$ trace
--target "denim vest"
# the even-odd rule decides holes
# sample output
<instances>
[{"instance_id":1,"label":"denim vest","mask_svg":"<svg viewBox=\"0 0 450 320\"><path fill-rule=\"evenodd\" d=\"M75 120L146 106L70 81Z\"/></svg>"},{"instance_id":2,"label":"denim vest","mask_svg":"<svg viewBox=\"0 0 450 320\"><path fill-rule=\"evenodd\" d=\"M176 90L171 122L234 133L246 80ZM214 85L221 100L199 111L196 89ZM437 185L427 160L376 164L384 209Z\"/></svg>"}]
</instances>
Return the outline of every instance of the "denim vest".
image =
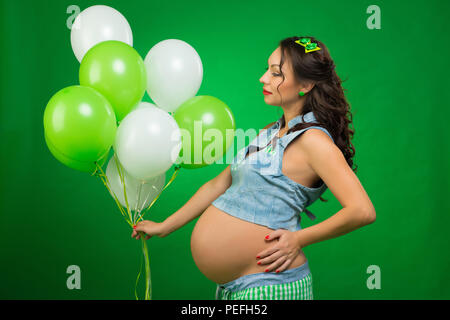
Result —
<instances>
[{"instance_id":1,"label":"denim vest","mask_svg":"<svg viewBox=\"0 0 450 320\"><path fill-rule=\"evenodd\" d=\"M284 121L282 116L273 126L263 131L246 147L239 151L230 166L232 178L232 184L222 195L212 202L215 207L237 218L274 229L285 229L291 231L301 230L300 221L300 213L305 212L312 221L316 218L307 208L326 191L327 187L323 182L321 186L314 188L304 186L290 179L282 173L282 162L284 150L292 140L307 130L313 128L319 129L327 133L334 142L330 133L324 127L314 126L286 134L279 139L277 135ZM304 114L304 122L317 122L313 112ZM302 114L289 121L288 128L292 128L296 124L302 121ZM248 150L260 150L253 152L246 158Z\"/></svg>"}]
</instances>

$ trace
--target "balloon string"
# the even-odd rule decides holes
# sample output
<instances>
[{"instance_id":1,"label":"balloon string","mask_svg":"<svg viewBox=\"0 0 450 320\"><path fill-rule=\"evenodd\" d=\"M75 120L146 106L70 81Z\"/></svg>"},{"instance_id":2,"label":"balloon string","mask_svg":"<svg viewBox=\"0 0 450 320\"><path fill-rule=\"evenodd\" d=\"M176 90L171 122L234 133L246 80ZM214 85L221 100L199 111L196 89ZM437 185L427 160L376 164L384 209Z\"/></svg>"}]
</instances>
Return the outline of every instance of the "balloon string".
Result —
<instances>
[{"instance_id":1,"label":"balloon string","mask_svg":"<svg viewBox=\"0 0 450 320\"><path fill-rule=\"evenodd\" d=\"M121 210L121 213L127 223L132 227L132 223L129 220L124 211ZM121 206L119 202L118 201L117 199L116 203L119 208L121 208ZM108 188L108 187L104 181L103 182L107 188Z\"/></svg>"},{"instance_id":2,"label":"balloon string","mask_svg":"<svg viewBox=\"0 0 450 320\"><path fill-rule=\"evenodd\" d=\"M146 279L146 283L145 300L151 300L152 290L150 267L149 259L148 250L147 244L145 238L145 233L141 232L140 231L142 243L142 250L144 255L145 261Z\"/></svg>"},{"instance_id":3,"label":"balloon string","mask_svg":"<svg viewBox=\"0 0 450 320\"><path fill-rule=\"evenodd\" d=\"M122 215L125 219L128 224L132 227L132 225L131 221L128 220L125 212L124 211L122 206L121 205L114 192L112 192L109 186L109 181L107 177L104 173L100 166L99 166L97 162L95 162L96 166L95 176L98 176L101 180L107 189L113 196L116 203ZM98 170L102 172L101 173L97 172Z\"/></svg>"},{"instance_id":4,"label":"balloon string","mask_svg":"<svg viewBox=\"0 0 450 320\"><path fill-rule=\"evenodd\" d=\"M150 195L150 192L148 192L144 202L143 203L138 212L138 218L141 217L141 214L140 214L144 208L145 204L147 201ZM152 185L152 188L156 190L157 192L159 191L156 187Z\"/></svg>"},{"instance_id":5,"label":"balloon string","mask_svg":"<svg viewBox=\"0 0 450 320\"><path fill-rule=\"evenodd\" d=\"M138 193L136 195L136 202L134 210L135 212L136 213L138 201L139 201L139 191L140 193L139 188L138 186ZM134 218L133 216L133 220L134 222Z\"/></svg>"},{"instance_id":6,"label":"balloon string","mask_svg":"<svg viewBox=\"0 0 450 320\"><path fill-rule=\"evenodd\" d=\"M144 214L149 210L164 190L171 184L178 174L178 172L181 167L180 165L175 165L175 170L171 178L155 199L152 202L149 207L145 209L143 213L139 212L139 218L134 224L131 214L129 205L127 199L126 189L125 185L124 176L121 171L122 167L120 163L117 159L116 154L114 154L115 159L119 175L123 185L124 189L124 195L128 214L128 218L114 192L112 192L109 186L109 182L108 178L102 169L95 160L96 169L91 175L99 176L103 183L108 190L114 197L114 199L121 213L125 219L127 223L131 226L135 225L139 220L143 219ZM145 233L140 232L142 243L142 252L145 259L146 283L145 300L151 300L152 292L152 288L149 258L148 249L145 238ZM142 260L141 263L141 267L139 272L137 278L135 286L135 296L138 300L137 291L137 284L141 273L142 267ZM139 189L138 198L138 202L140 198L140 191ZM99 170L102 173L98 173Z\"/></svg>"},{"instance_id":7,"label":"balloon string","mask_svg":"<svg viewBox=\"0 0 450 320\"><path fill-rule=\"evenodd\" d=\"M169 181L161 191L158 195L152 202L149 207L144 210L142 214L136 222L136 223L140 221L148 210L149 210L162 193L172 182L176 177L178 174L180 168L181 170L181 166L180 165L176 165L175 168L175 170L170 180Z\"/></svg>"},{"instance_id":8,"label":"balloon string","mask_svg":"<svg viewBox=\"0 0 450 320\"><path fill-rule=\"evenodd\" d=\"M124 191L124 196L128 214L131 222L132 221L133 221L131 213L129 204L128 203L126 189L125 185L124 176L121 171L123 169L121 165L120 160L119 162L116 156L116 153L114 153L114 156L116 164L121 181L123 185Z\"/></svg>"},{"instance_id":9,"label":"balloon string","mask_svg":"<svg viewBox=\"0 0 450 320\"><path fill-rule=\"evenodd\" d=\"M123 176L119 168L120 164L117 160L117 158L115 158L118 170L122 183L124 187L124 194L127 207L127 210L129 214L129 219L123 209L117 197L114 192L112 192L109 186L109 179L101 168L95 160L96 169L92 175L98 176L101 180L107 189L114 197L114 199L121 213L128 224L133 227L129 206L126 195L126 190ZM142 245L142 253L145 260L146 283L146 287L144 299L147 300L151 300L152 289L151 286L151 282L150 265L149 260L148 249L145 238L145 233L139 232L141 237ZM136 280L135 289L135 296L138 300L137 291L137 286L139 278L141 273L142 267L142 261L141 263L141 267Z\"/></svg>"},{"instance_id":10,"label":"balloon string","mask_svg":"<svg viewBox=\"0 0 450 320\"><path fill-rule=\"evenodd\" d=\"M136 282L135 285L135 294L136 300L139 300L137 293L137 289L138 281L140 277L140 275L142 270L143 258L144 255L141 255L141 260L139 272L137 276Z\"/></svg>"},{"instance_id":11,"label":"balloon string","mask_svg":"<svg viewBox=\"0 0 450 320\"><path fill-rule=\"evenodd\" d=\"M101 167L96 163L97 168L102 172L100 173L96 173L96 176L100 177L105 186L112 195L113 193L114 199L115 199L122 214L125 214L124 210L123 212L123 208L120 204L119 206L120 203L117 198L117 197L114 192L110 189L109 184L110 186L109 180L105 173L103 171Z\"/></svg>"},{"instance_id":12,"label":"balloon string","mask_svg":"<svg viewBox=\"0 0 450 320\"><path fill-rule=\"evenodd\" d=\"M141 207L139 210L138 215L138 219L143 216L142 215L141 213L144 208L145 204L147 201L150 195L150 192L149 192L146 197L146 198ZM156 190L158 192L160 191L153 185L152 184L152 188Z\"/></svg>"},{"instance_id":13,"label":"balloon string","mask_svg":"<svg viewBox=\"0 0 450 320\"><path fill-rule=\"evenodd\" d=\"M98 175L97 171L98 171L97 165L97 161L93 162L96 164L96 167L94 171L91 175L92 176L97 176Z\"/></svg>"},{"instance_id":14,"label":"balloon string","mask_svg":"<svg viewBox=\"0 0 450 320\"><path fill-rule=\"evenodd\" d=\"M137 212L137 208L140 201L140 197L142 189L142 187L145 182L146 181L142 181L140 185L138 187L137 201L135 207L135 212L133 222L135 225L136 221L135 223Z\"/></svg>"}]
</instances>

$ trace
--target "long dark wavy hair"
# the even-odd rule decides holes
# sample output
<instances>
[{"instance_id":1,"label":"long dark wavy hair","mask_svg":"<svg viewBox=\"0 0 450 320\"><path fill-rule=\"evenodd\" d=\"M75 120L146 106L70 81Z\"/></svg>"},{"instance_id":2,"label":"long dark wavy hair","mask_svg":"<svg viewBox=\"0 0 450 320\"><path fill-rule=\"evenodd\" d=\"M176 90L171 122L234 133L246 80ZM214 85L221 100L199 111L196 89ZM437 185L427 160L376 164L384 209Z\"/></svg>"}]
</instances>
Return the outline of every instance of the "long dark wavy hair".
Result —
<instances>
[{"instance_id":1,"label":"long dark wavy hair","mask_svg":"<svg viewBox=\"0 0 450 320\"><path fill-rule=\"evenodd\" d=\"M292 65L294 75L298 83L302 84L307 83L315 83L314 87L304 96L306 97L302 115L312 111L318 122L310 123L304 123L300 122L288 130L286 134L312 126L321 126L327 129L333 137L335 143L342 153L351 169L356 173L358 165L354 165L352 159L355 153L355 149L351 141L355 132L349 127L352 122L352 117L349 104L346 99L342 85L342 81L337 74L335 70L335 64L331 57L327 48L322 42L315 38L310 36L298 37L296 36L283 39L279 43L281 51L280 72L284 81L285 77L281 70L284 61L288 58ZM311 42L316 42L321 50L305 53L305 48L294 41L304 38L311 38ZM321 201L328 201L321 197Z\"/></svg>"}]
</instances>

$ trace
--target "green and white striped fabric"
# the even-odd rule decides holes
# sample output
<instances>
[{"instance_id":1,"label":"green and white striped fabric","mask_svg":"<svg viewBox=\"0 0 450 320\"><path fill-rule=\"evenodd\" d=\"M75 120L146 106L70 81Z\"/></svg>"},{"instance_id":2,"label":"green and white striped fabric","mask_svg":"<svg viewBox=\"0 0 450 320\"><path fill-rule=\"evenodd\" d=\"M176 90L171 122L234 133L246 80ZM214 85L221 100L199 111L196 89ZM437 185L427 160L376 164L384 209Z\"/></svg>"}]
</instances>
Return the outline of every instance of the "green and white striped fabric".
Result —
<instances>
[{"instance_id":1,"label":"green and white striped fabric","mask_svg":"<svg viewBox=\"0 0 450 320\"><path fill-rule=\"evenodd\" d=\"M217 300L313 300L312 277L311 272L308 275L296 281L287 283L255 287L235 292L224 289L220 290L218 295Z\"/></svg>"}]
</instances>

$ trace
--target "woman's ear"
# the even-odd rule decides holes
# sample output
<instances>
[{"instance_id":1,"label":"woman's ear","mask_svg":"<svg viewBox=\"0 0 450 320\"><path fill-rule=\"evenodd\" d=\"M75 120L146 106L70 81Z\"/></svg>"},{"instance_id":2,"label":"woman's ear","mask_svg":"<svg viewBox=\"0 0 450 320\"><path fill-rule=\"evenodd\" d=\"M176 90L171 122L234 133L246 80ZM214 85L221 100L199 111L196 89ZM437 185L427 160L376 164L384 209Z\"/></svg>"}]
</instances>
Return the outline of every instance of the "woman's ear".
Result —
<instances>
[{"instance_id":1,"label":"woman's ear","mask_svg":"<svg viewBox=\"0 0 450 320\"><path fill-rule=\"evenodd\" d=\"M303 91L305 94L312 90L315 85L315 83L311 82L307 83L306 83L301 86L298 91Z\"/></svg>"}]
</instances>

